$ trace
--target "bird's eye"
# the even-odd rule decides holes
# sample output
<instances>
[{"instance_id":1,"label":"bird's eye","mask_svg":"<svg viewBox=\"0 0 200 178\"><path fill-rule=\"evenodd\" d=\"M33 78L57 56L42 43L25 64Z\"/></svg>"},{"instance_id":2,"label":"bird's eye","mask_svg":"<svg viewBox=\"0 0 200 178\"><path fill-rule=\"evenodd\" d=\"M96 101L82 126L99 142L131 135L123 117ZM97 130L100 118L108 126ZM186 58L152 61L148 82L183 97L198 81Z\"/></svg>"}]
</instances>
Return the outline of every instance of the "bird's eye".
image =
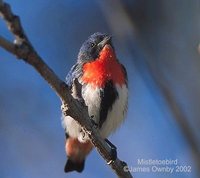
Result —
<instances>
[{"instance_id":1,"label":"bird's eye","mask_svg":"<svg viewBox=\"0 0 200 178\"><path fill-rule=\"evenodd\" d=\"M91 47L94 47L95 45L95 43L91 43Z\"/></svg>"}]
</instances>

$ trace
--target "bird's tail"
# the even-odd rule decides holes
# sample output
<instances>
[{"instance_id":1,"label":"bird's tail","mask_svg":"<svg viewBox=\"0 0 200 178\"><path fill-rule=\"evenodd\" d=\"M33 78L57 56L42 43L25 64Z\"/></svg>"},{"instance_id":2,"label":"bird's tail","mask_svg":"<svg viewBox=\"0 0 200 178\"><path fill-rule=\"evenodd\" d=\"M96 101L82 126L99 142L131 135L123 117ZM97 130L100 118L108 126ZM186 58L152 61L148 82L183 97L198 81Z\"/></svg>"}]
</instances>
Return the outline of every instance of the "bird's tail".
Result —
<instances>
[{"instance_id":1,"label":"bird's tail","mask_svg":"<svg viewBox=\"0 0 200 178\"><path fill-rule=\"evenodd\" d=\"M64 170L66 173L69 172L73 171L82 172L84 168L85 160L83 160L80 162L75 162L73 161L68 158L67 162L66 162Z\"/></svg>"},{"instance_id":2,"label":"bird's tail","mask_svg":"<svg viewBox=\"0 0 200 178\"><path fill-rule=\"evenodd\" d=\"M92 150L93 146L90 141L88 141L84 143L82 143L76 138L67 137L66 141L66 145L65 146L68 159L65 165L64 171L67 173L73 171L82 172L84 168L85 159L86 157L89 153Z\"/></svg>"}]
</instances>

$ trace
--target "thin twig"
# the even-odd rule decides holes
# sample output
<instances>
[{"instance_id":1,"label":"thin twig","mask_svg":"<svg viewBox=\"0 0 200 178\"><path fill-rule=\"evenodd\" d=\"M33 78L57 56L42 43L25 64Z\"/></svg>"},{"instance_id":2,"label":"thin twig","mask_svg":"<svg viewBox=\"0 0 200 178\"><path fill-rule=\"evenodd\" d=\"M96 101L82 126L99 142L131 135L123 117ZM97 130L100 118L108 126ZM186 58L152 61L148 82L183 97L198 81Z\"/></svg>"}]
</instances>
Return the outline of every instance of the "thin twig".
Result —
<instances>
[{"instance_id":1,"label":"thin twig","mask_svg":"<svg viewBox=\"0 0 200 178\"><path fill-rule=\"evenodd\" d=\"M3 37L1 35L0 38L0 43L2 47L3 48L9 52L14 54L16 49L14 44L9 41Z\"/></svg>"},{"instance_id":2,"label":"thin twig","mask_svg":"<svg viewBox=\"0 0 200 178\"><path fill-rule=\"evenodd\" d=\"M1 0L0 1L0 14L7 24L8 28L15 37L15 44L13 44L4 38L0 36L0 46L5 49L9 52L15 55L19 58L23 60L34 67L39 74L44 78L57 94L66 107L65 108L66 112L65 114L69 115L75 119L83 128L88 134L93 144L101 155L106 161L107 163L110 162L111 167L116 173L120 178L133 178L129 171L124 168L127 168L127 164L117 158L115 161L110 161L112 156L111 155L111 148L107 144L104 139L101 138L99 132L91 121L89 117L87 107L82 105L76 100L71 96L70 91L66 83L59 79L57 75L53 71L42 59L37 53L28 39L28 38L24 32L22 25L21 25L19 17L13 14L9 5L9 4L5 3Z\"/></svg>"}]
</instances>

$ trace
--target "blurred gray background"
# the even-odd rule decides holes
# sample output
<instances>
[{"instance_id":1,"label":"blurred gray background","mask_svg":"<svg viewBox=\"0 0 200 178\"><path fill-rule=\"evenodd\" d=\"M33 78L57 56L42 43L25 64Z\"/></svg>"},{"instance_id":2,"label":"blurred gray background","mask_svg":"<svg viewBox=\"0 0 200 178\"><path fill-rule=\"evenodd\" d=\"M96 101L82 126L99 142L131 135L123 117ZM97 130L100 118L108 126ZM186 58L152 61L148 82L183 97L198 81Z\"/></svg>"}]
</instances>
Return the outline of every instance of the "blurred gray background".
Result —
<instances>
[{"instance_id":1,"label":"blurred gray background","mask_svg":"<svg viewBox=\"0 0 200 178\"><path fill-rule=\"evenodd\" d=\"M168 177L179 178L198 178L200 167L200 136L199 132L200 126L200 79L200 53L198 53L198 46L200 42L200 0L175 0L171 1L157 0L146 1L142 0L106 0L87 0L83 1L63 0L30 1L22 0L7 0L15 13L19 15L26 32L38 52L63 81L66 75L75 61L80 47L84 40L91 34L98 31L113 35L113 42L119 59L127 68L129 80L129 108L126 122L110 139L118 148L118 154L119 158L126 161L130 167L138 167L137 159L177 159L180 166L192 166L192 172L172 173L150 173L132 172L135 178L163 178ZM116 177L115 175L95 150L88 156L85 169L82 174L75 173L65 174L63 170L66 159L64 148L64 133L60 121L61 116L59 99L42 78L35 72L33 68L4 51L0 49L0 174L0 178L10 178L17 177L22 178L89 177ZM9 39L13 39L4 22L0 20L0 34Z\"/></svg>"}]
</instances>

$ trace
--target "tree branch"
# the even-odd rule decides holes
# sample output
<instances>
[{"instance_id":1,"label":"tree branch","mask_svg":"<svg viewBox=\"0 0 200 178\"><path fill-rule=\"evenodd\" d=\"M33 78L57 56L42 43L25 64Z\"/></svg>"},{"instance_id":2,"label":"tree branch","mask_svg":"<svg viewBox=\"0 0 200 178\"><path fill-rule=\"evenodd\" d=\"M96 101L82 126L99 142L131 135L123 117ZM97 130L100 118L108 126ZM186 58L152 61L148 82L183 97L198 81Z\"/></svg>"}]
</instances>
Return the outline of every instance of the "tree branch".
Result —
<instances>
[{"instance_id":1,"label":"tree branch","mask_svg":"<svg viewBox=\"0 0 200 178\"><path fill-rule=\"evenodd\" d=\"M9 41L0 35L0 41L1 47L8 51L8 52L13 53L14 53L16 49L15 48L14 44Z\"/></svg>"},{"instance_id":2,"label":"tree branch","mask_svg":"<svg viewBox=\"0 0 200 178\"><path fill-rule=\"evenodd\" d=\"M117 158L115 161L111 161L112 159L111 153L111 149L105 141L105 140L101 138L99 132L91 121L88 112L87 107L82 105L70 95L70 90L66 84L66 83L59 79L57 75L53 71L42 59L36 52L28 38L24 32L22 25L21 25L19 17L12 13L11 9L9 4L5 3L1 0L0 1L0 16L6 21L9 31L14 35L15 39L14 43L10 42L1 36L0 37L0 46L20 59L22 59L29 64L33 66L36 70L48 83L53 90L54 90L61 100L65 107L66 114L69 115L77 121L83 128L88 134L93 144L101 155L120 178L132 178L132 176L127 169L127 164Z\"/></svg>"}]
</instances>

